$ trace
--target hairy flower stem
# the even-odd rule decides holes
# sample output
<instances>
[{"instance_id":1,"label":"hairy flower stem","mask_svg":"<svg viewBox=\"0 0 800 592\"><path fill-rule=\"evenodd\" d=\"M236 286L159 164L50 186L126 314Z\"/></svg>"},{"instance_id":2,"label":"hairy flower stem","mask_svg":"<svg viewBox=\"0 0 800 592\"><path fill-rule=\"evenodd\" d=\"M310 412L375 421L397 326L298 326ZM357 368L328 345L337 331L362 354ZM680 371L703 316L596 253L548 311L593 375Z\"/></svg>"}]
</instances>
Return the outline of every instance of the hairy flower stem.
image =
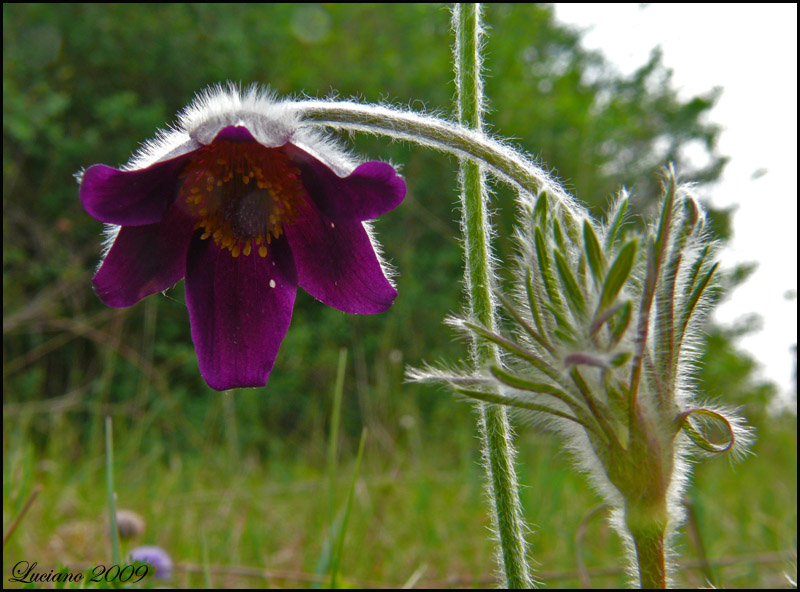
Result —
<instances>
[{"instance_id":1,"label":"hairy flower stem","mask_svg":"<svg viewBox=\"0 0 800 592\"><path fill-rule=\"evenodd\" d=\"M568 194L541 169L523 154L477 130L435 118L393 108L342 102L303 101L294 104L300 118L313 123L351 130L378 134L413 142L471 160L523 191L533 194L543 190L573 212L579 212L579 208ZM641 584L645 587L666 587L666 553L665 532L669 521L667 514L629 507L625 508L625 521L636 550ZM475 224L467 211L465 221L468 259L477 251L469 241L474 238L481 240L486 247L481 251L488 259L488 239L481 233L472 234L469 229L472 224L486 233L485 221ZM488 327L494 326L473 307L472 314ZM630 407L632 413L628 424L637 424L635 410L641 408L637 405ZM463 184L472 183L468 167L462 174ZM666 503L666 489L660 495L648 496L650 500L659 499ZM500 439L500 433L493 433L487 423L486 432L488 437ZM635 474L648 474L647 464L635 463L641 467ZM471 299L480 292L469 282ZM493 480L501 468L492 466ZM651 485L657 484L657 475L652 475ZM511 576L507 571L508 585L513 586ZM513 474L513 465L507 456L508 464ZM489 355L476 350L476 355L484 356ZM633 495L624 497L636 499L634 487ZM502 538L503 525L498 523ZM502 518L498 507L498 521ZM487 405L487 411L495 408Z\"/></svg>"},{"instance_id":2,"label":"hairy flower stem","mask_svg":"<svg viewBox=\"0 0 800 592\"><path fill-rule=\"evenodd\" d=\"M633 539L636 552L641 589L666 589L665 540L665 532L668 520L668 516L665 502L661 507L651 508L643 508L635 507L631 504L626 504L625 513L626 525Z\"/></svg>"},{"instance_id":3,"label":"hairy flower stem","mask_svg":"<svg viewBox=\"0 0 800 592\"><path fill-rule=\"evenodd\" d=\"M488 480L489 495L492 502L493 521L498 533L499 550L506 588L526 588L531 586L525 554L525 544L509 422L504 407L480 402L479 426ZM471 315L486 327L494 330L496 326L490 248L490 226L486 204L487 193L484 174L479 163L461 158L459 175L463 214L462 219L466 256L465 280L468 290ZM455 55L459 121L465 126L479 131L481 127L482 84L480 76L479 36L481 32L479 3L455 4L452 22L456 33ZM475 335L472 352L473 361L476 369L488 364L498 365L500 361L497 347L493 344L479 341Z\"/></svg>"},{"instance_id":4,"label":"hairy flower stem","mask_svg":"<svg viewBox=\"0 0 800 592\"><path fill-rule=\"evenodd\" d=\"M317 125L329 126L339 129L365 132L413 142L480 163L499 177L521 190L535 195L544 190L564 204L578 210L573 198L540 167L534 164L531 159L517 150L494 139L482 132L435 117L423 115L390 107L364 104L347 101L324 101L311 100L294 102L291 106L301 119Z\"/></svg>"}]
</instances>

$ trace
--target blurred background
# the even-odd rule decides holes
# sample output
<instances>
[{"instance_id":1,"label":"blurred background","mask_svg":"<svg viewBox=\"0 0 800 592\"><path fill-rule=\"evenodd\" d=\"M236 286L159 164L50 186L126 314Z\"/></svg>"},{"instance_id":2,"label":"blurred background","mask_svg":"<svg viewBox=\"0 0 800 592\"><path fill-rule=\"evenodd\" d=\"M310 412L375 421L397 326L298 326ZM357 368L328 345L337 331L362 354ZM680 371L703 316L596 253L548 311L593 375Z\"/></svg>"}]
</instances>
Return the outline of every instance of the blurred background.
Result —
<instances>
[{"instance_id":1,"label":"blurred background","mask_svg":"<svg viewBox=\"0 0 800 592\"><path fill-rule=\"evenodd\" d=\"M198 373L181 283L124 311L103 307L89 283L99 259L102 225L82 211L72 173L97 162L119 166L205 86L222 81L265 84L281 95L340 96L453 113L449 8L436 4L352 5L79 5L3 5L3 516L4 532L38 485L42 490L4 549L4 575L22 559L48 567L108 564L103 457L103 417L114 418L118 505L143 515L148 527L133 543L159 544L178 562L173 585L199 585L205 544L214 586L309 586L324 570L333 511L345 504L361 428L369 430L339 570L344 583L357 586L444 585L470 587L494 582L473 410L441 389L404 384L405 367L464 358L467 349L441 321L463 306L455 161L424 149L363 136L343 137L360 155L399 164L409 187L404 204L374 224L386 255L398 270L398 298L389 312L375 316L346 316L299 291L293 319L267 387L220 394L207 387ZM619 73L601 53L584 49L579 32L557 21L550 6L498 4L486 7L488 126L515 141L547 167L597 216L622 184L632 190L635 216L651 214L658 192L658 169L671 160L683 178L708 188L720 178L728 157L717 147L722 124L707 115L725 89L679 96L657 50L631 73ZM775 403L776 386L757 377L755 361L736 346L751 323L710 327L697 382L703 396L739 406L759 432L754 455L732 468L725 458L698 463L689 497L692 519L679 537L682 584L757 587L785 585L796 543L796 414ZM620 540L591 509L599 502L553 437L519 425L519 477L539 578L552 588L580 586L578 563L586 565L593 586L621 586ZM512 261L515 211L511 193L497 186L494 204L498 259ZM337 361L343 348L346 356L338 461L332 490L327 455ZM731 210L710 210L712 228L721 241L731 240ZM743 264L726 272L727 298L732 299L754 267Z\"/></svg>"}]
</instances>

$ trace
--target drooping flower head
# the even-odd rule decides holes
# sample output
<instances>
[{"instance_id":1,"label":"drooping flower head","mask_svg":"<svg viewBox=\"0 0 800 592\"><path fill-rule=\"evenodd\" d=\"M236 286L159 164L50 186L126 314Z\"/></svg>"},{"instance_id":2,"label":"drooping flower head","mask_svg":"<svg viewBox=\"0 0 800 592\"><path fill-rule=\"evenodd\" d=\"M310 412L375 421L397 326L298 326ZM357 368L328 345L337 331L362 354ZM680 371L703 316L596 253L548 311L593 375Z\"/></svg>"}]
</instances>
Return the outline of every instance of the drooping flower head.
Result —
<instances>
[{"instance_id":1,"label":"drooping flower head","mask_svg":"<svg viewBox=\"0 0 800 592\"><path fill-rule=\"evenodd\" d=\"M79 175L81 201L88 214L111 226L106 254L92 282L99 298L110 307L127 307L186 278L186 300L201 373L208 384L218 390L266 384L281 343L289 327L298 284L323 303L348 313L371 314L388 310L396 296L366 222L396 207L405 198L405 184L391 165L380 162L359 163L313 129L301 126L291 104L280 102L254 87L243 94L231 86L211 88L203 93L180 115L176 127L160 133L119 169L97 163Z\"/></svg>"}]
</instances>

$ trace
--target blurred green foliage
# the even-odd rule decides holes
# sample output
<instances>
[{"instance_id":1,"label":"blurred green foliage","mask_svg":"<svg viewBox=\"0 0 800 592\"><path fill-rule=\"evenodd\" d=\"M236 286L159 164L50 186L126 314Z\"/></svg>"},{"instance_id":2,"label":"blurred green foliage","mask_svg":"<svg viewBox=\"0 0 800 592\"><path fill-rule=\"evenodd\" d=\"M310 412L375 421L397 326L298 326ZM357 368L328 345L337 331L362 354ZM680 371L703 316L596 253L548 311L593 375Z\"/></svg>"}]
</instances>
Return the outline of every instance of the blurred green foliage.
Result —
<instances>
[{"instance_id":1,"label":"blurred green foliage","mask_svg":"<svg viewBox=\"0 0 800 592\"><path fill-rule=\"evenodd\" d=\"M66 453L75 459L99 441L101 411L131 423L145 450L156 442L172 450L193 450L210 436L224 442L232 436L205 430L221 411L220 397L201 381L192 344L182 285L121 312L105 308L91 292L90 279L99 259L102 227L81 209L72 173L99 161L116 167L208 84L227 81L266 84L281 95L340 96L406 104L414 108L450 113L453 93L448 9L435 4L146 4L4 4L3 9L3 328L4 404L13 417L32 412L29 428L37 445L47 448L50 424L40 412L60 408L85 435ZM404 441L403 422L419 422L433 437L450 433L454 421L468 417L468 409L433 389L403 384L404 365L463 357L464 348L441 323L447 313L460 309L462 273L454 161L422 149L359 136L351 141L357 152L401 165L410 190L404 205L375 223L386 254L397 268L399 297L389 313L367 317L350 316L319 304L300 290L292 324L266 388L237 391L231 413L236 420L235 446L267 456L315 436L326 421L339 347L352 351L348 377L360 403L343 409L344 432L356 435L364 423L388 445ZM715 147L720 128L705 119L719 92L679 100L657 51L630 77L621 76L598 54L581 49L579 33L556 23L550 6L506 4L486 7L488 123L492 131L511 137L564 180L567 186L597 214L623 183L635 191L634 208L645 212L657 194L658 169L671 159L684 179L710 184L726 163ZM724 384L730 367L737 368L736 397L749 398L753 365L732 348L730 334L716 332L712 341L714 363L701 379L709 393L731 392ZM512 193L498 187L495 203L499 259L510 262L514 247L510 240L515 214ZM695 169L686 158L687 149L705 154L707 165ZM754 395L763 406L768 385Z\"/></svg>"},{"instance_id":2,"label":"blurred green foliage","mask_svg":"<svg viewBox=\"0 0 800 592\"><path fill-rule=\"evenodd\" d=\"M450 114L453 94L448 8L432 4L3 4L3 268L4 528L13 520L38 482L43 491L4 551L4 573L21 557L51 565L108 562L103 521L103 415L114 416L119 504L141 511L149 525L144 543L163 545L177 561L202 562L200 541L207 539L212 563L312 572L328 535L325 442L339 348L349 349L342 410L342 475L348 475L362 425L370 431L341 576L398 585L418 576L435 585L489 585L494 567L470 408L439 389L403 384L404 366L464 357L465 348L440 321L461 307L462 291L455 161L426 150L370 137L342 137L361 154L401 165L410 190L404 203L375 224L385 252L398 270L398 299L388 313L375 316L344 315L299 292L294 318L267 387L220 395L207 387L198 373L181 283L126 310L106 309L92 293L90 279L100 256L102 227L81 209L73 173L96 162L120 165L206 85L227 81L267 84L281 95L353 96ZM515 140L561 178L597 214L623 183L635 191L634 209L645 213L656 198L657 170L670 159L684 178L706 185L718 177L726 160L715 148L720 128L706 118L719 91L681 101L656 51L632 77L619 76L599 54L581 49L579 34L556 23L548 5L487 5L486 81L489 129ZM709 556L783 550L796 534L796 419L770 417L766 410L775 388L754 380L754 362L735 350L739 329L712 329L698 383L707 395L746 406L746 414L759 427L758 458L734 472L720 459L698 465L693 502L701 515ZM558 579L552 572L573 569L583 512L597 501L552 437L520 428L520 474L526 517L536 529L531 551L548 586L575 585L576 579ZM618 565L620 542L599 519L591 524L582 552L588 567ZM498 258L510 262L515 212L512 193L498 186L494 204ZM727 568L725 584L772 587L783 582L780 562L770 574L744 563ZM214 586L279 584L214 573ZM711 224L722 239L729 234L729 212L714 212ZM685 532L678 542L686 557L698 557ZM679 581L695 587L706 583L696 572ZM704 155L706 164L697 170L685 157ZM602 582L620 586L626 580L618 572ZM182 586L198 585L200 576L183 575ZM732 286L747 275L743 268L728 280Z\"/></svg>"}]
</instances>

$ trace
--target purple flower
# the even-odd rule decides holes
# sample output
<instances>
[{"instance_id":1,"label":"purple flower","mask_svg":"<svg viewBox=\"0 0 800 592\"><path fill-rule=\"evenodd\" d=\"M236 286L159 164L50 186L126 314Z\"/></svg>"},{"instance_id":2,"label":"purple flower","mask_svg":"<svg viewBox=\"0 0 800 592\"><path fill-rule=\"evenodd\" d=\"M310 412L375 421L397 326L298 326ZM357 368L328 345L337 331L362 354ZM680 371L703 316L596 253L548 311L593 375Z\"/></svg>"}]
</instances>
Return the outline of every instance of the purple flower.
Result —
<instances>
[{"instance_id":1,"label":"purple flower","mask_svg":"<svg viewBox=\"0 0 800 592\"><path fill-rule=\"evenodd\" d=\"M388 310L396 296L366 222L398 206L405 196L405 184L391 165L380 162L356 163L351 157L307 126L302 126L290 104L278 102L253 88L242 96L235 88L216 87L203 93L179 117L178 126L149 141L121 170L97 163L79 175L81 202L89 214L110 226L107 253L92 282L99 298L110 307L127 307L186 278L186 299L201 375L216 390L265 385L290 323L298 284L323 303L348 313L371 314Z\"/></svg>"},{"instance_id":2,"label":"purple flower","mask_svg":"<svg viewBox=\"0 0 800 592\"><path fill-rule=\"evenodd\" d=\"M137 562L146 564L154 568L154 573L148 572L148 576L153 575L157 578L163 580L167 580L171 577L173 566L172 560L166 551L156 546L142 546L131 550L128 560L130 563Z\"/></svg>"}]
</instances>

